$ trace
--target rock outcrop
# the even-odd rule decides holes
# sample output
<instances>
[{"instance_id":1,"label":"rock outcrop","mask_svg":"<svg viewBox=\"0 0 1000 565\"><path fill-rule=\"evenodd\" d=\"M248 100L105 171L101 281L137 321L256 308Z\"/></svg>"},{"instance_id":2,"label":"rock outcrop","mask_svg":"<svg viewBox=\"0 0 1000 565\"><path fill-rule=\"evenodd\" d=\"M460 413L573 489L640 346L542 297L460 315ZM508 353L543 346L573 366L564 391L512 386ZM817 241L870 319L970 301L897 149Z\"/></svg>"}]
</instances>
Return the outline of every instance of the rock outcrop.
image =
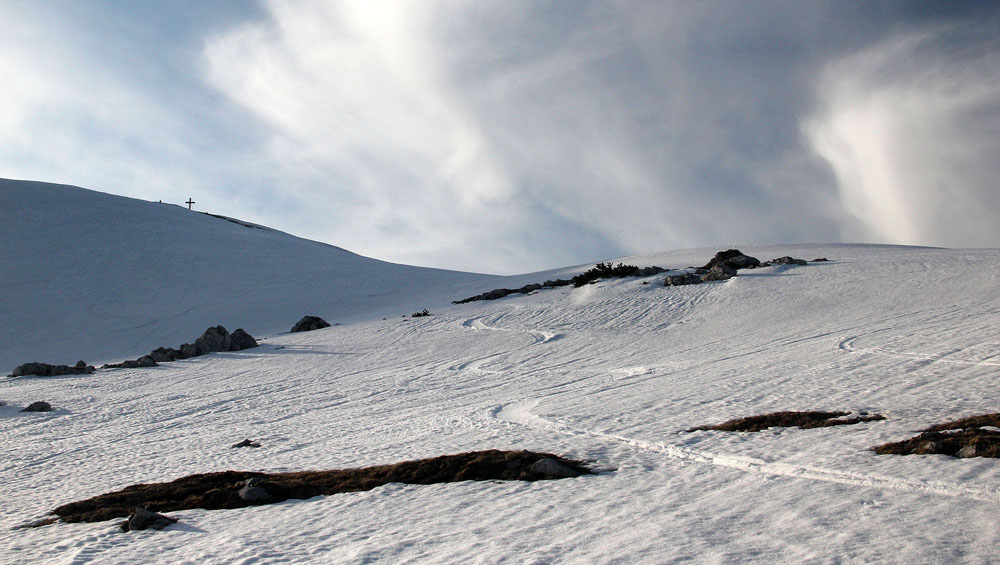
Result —
<instances>
[{"instance_id":1,"label":"rock outcrop","mask_svg":"<svg viewBox=\"0 0 1000 565\"><path fill-rule=\"evenodd\" d=\"M230 334L225 327L219 325L207 329L193 344L185 343L177 349L172 348L160 347L135 360L130 360L112 364L105 364L103 368L136 368L153 367L160 363L195 357L213 352L228 351L238 351L258 346L257 340L241 328L236 330Z\"/></svg>"},{"instance_id":2,"label":"rock outcrop","mask_svg":"<svg viewBox=\"0 0 1000 565\"><path fill-rule=\"evenodd\" d=\"M52 411L52 407L50 403L43 401L38 401L32 403L20 412L48 412Z\"/></svg>"},{"instance_id":3,"label":"rock outcrop","mask_svg":"<svg viewBox=\"0 0 1000 565\"><path fill-rule=\"evenodd\" d=\"M320 317L306 315L294 325L290 331L293 333L309 331L330 327L330 324Z\"/></svg>"},{"instance_id":4,"label":"rock outcrop","mask_svg":"<svg viewBox=\"0 0 1000 565\"><path fill-rule=\"evenodd\" d=\"M45 376L57 376L93 373L96 369L81 360L77 362L74 366L62 365L53 365L45 363L33 362L27 363L17 366L8 377L14 377L30 375Z\"/></svg>"},{"instance_id":5,"label":"rock outcrop","mask_svg":"<svg viewBox=\"0 0 1000 565\"><path fill-rule=\"evenodd\" d=\"M125 533L134 530L141 530L150 529L161 530L170 525L177 522L177 519L148 510L141 506L137 506L128 519L121 524L121 528Z\"/></svg>"}]
</instances>

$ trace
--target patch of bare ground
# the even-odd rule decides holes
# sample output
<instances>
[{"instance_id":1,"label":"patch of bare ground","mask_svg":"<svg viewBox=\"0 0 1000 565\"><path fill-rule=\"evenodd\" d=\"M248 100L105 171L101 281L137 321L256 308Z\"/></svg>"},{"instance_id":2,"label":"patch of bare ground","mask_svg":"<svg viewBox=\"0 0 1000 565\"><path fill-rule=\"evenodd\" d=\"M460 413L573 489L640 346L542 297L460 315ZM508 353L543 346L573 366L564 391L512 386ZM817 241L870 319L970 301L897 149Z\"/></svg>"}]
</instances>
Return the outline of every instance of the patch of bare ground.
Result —
<instances>
[{"instance_id":1,"label":"patch of bare ground","mask_svg":"<svg viewBox=\"0 0 1000 565\"><path fill-rule=\"evenodd\" d=\"M960 458L979 457L1000 458L1000 412L975 416L931 426L912 438L903 441L887 443L871 448L876 454L910 455L915 454L942 454Z\"/></svg>"},{"instance_id":2,"label":"patch of bare ground","mask_svg":"<svg viewBox=\"0 0 1000 565\"><path fill-rule=\"evenodd\" d=\"M369 490L390 483L427 484L473 480L512 480L531 481L572 477L592 472L580 462L566 459L551 454L523 451L487 450L357 469L276 473L229 471L191 475L164 483L136 484L118 491L63 505L53 510L58 520L69 522L97 522L127 516L138 507L160 512L194 509L232 509L293 499L307 499L315 496ZM57 520L53 518L36 523L42 525Z\"/></svg>"},{"instance_id":3,"label":"patch of bare ground","mask_svg":"<svg viewBox=\"0 0 1000 565\"><path fill-rule=\"evenodd\" d=\"M862 413L857 416L847 417L851 412L795 411L785 411L730 420L719 424L694 427L687 430L689 432L705 430L711 430L735 432L756 432L772 427L798 427L802 429L808 429L842 425L850 425L866 422L884 420L884 415Z\"/></svg>"}]
</instances>

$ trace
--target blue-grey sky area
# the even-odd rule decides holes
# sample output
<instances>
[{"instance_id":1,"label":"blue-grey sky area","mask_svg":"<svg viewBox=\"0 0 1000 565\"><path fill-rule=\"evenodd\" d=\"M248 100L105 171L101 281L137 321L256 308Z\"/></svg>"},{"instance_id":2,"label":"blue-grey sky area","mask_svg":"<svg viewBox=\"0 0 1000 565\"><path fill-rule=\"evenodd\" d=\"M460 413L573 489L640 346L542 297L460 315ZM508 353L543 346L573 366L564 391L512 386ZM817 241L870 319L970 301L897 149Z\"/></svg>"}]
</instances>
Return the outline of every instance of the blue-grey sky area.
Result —
<instances>
[{"instance_id":1,"label":"blue-grey sky area","mask_svg":"<svg viewBox=\"0 0 1000 565\"><path fill-rule=\"evenodd\" d=\"M641 252L747 243L865 242L1000 248L1000 6L995 2L797 1L385 1L283 0L233 1L0 0L0 76L5 77L0 107L0 177L67 183L131 197L177 203L193 197L196 209L238 217L393 262L493 273L517 273L595 261Z\"/></svg>"}]
</instances>

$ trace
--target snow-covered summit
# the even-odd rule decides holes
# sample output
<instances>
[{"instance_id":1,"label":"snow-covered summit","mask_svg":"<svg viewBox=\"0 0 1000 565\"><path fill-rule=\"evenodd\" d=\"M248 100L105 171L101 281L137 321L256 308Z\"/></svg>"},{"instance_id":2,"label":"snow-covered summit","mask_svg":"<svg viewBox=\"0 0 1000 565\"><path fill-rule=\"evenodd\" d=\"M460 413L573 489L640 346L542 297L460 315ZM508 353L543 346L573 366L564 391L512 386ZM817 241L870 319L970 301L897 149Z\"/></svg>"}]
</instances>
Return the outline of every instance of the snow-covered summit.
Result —
<instances>
[{"instance_id":1,"label":"snow-covered summit","mask_svg":"<svg viewBox=\"0 0 1000 565\"><path fill-rule=\"evenodd\" d=\"M242 326L254 335L287 331L302 315L317 314L337 323L362 317L397 316L449 301L492 277L394 264L363 257L337 247L299 238L271 229L191 211L185 207L138 200L65 185L0 179L0 344L0 373L26 361L72 363L82 358L91 363L144 353L152 348L194 340L206 327L221 324L231 329Z\"/></svg>"}]
</instances>

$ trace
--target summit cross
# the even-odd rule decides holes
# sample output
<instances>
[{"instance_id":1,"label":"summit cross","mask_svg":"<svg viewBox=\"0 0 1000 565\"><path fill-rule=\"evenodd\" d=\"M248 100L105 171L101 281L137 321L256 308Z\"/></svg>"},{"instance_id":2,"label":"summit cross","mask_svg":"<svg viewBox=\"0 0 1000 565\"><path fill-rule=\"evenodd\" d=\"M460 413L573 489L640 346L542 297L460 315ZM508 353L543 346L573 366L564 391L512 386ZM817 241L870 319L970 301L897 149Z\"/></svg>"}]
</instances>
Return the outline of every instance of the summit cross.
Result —
<instances>
[{"instance_id":1,"label":"summit cross","mask_svg":"<svg viewBox=\"0 0 1000 565\"><path fill-rule=\"evenodd\" d=\"M185 202L188 204L190 210L192 209L192 205L195 203L189 196L189 200Z\"/></svg>"}]
</instances>

